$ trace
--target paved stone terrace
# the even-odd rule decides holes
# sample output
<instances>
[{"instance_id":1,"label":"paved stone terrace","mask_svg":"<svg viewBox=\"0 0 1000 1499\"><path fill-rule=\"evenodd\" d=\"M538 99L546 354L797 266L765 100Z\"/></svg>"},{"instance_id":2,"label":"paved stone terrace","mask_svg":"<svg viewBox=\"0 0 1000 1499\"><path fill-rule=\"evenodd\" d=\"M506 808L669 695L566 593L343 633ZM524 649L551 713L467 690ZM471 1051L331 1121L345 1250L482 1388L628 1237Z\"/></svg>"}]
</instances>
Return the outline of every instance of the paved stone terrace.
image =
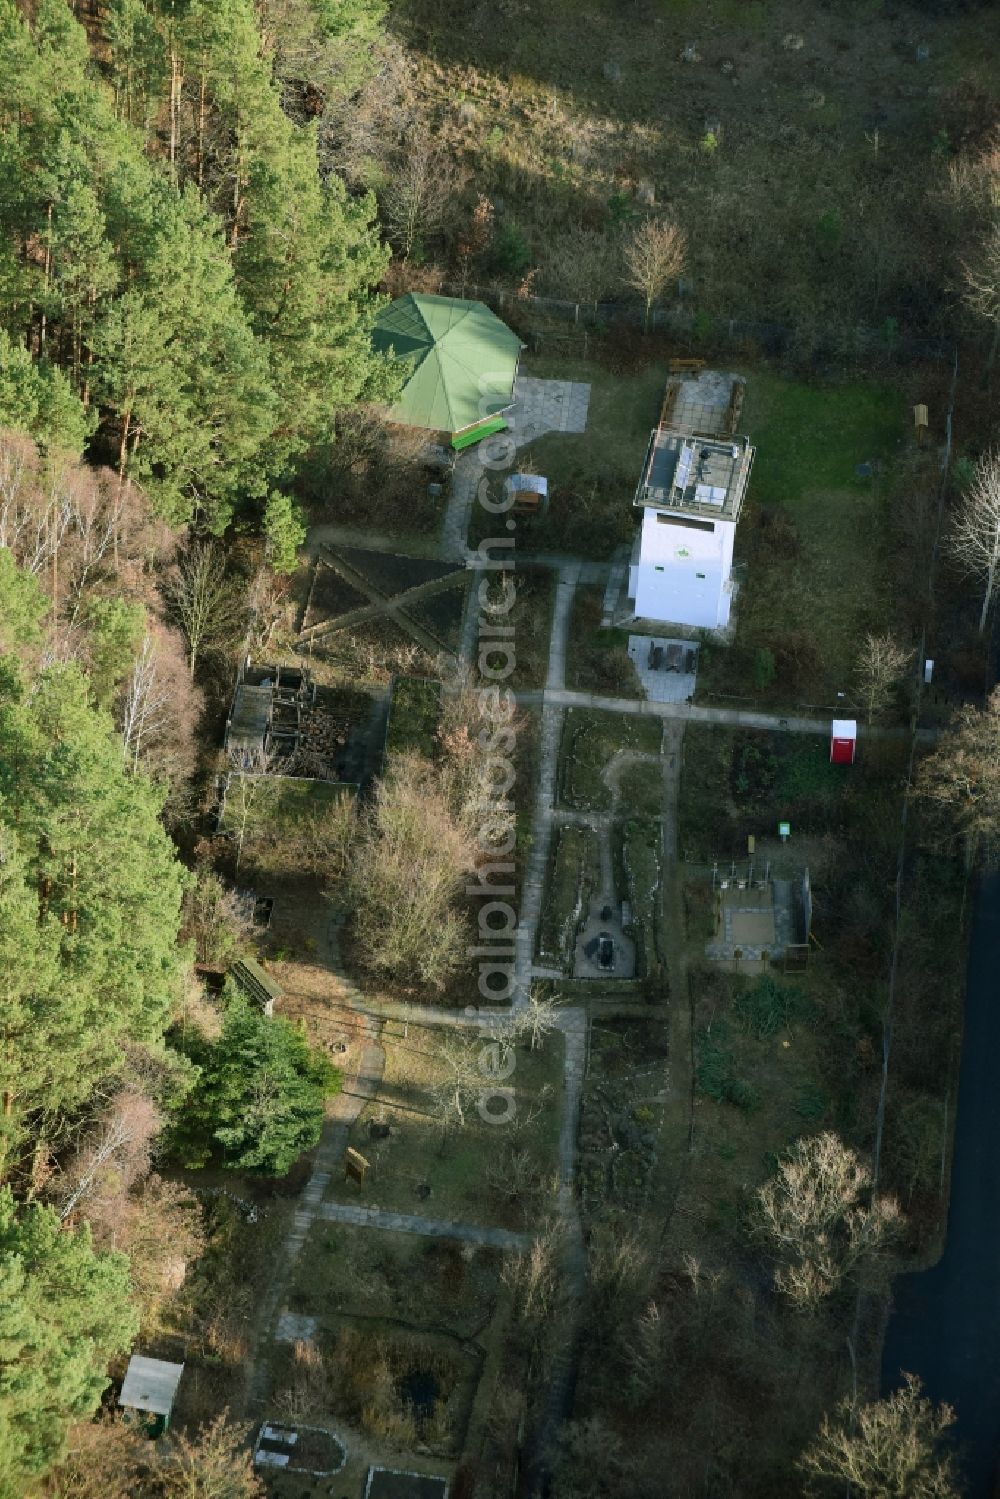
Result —
<instances>
[{"instance_id":1,"label":"paved stone terrace","mask_svg":"<svg viewBox=\"0 0 1000 1499\"><path fill-rule=\"evenodd\" d=\"M516 443L519 448L547 432L583 433L586 429L591 389L589 384L520 376L516 383L514 404L508 415L508 421Z\"/></svg>"}]
</instances>

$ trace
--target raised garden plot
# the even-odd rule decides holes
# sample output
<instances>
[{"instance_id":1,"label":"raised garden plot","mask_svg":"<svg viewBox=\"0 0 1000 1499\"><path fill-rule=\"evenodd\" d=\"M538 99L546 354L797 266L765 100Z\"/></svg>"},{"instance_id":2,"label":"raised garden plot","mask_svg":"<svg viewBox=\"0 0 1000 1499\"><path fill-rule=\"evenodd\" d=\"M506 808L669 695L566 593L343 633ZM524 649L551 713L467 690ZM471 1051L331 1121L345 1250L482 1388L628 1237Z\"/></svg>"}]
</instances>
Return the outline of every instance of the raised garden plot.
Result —
<instances>
[{"instance_id":1,"label":"raised garden plot","mask_svg":"<svg viewBox=\"0 0 1000 1499\"><path fill-rule=\"evenodd\" d=\"M790 854L801 837L854 832L861 837L881 798L898 773L903 748L894 742L868 743L856 766L831 766L826 738L689 724L685 732L680 807L680 846L686 861L710 865L713 860L745 857L747 834L777 836L779 820L791 823Z\"/></svg>"},{"instance_id":2,"label":"raised garden plot","mask_svg":"<svg viewBox=\"0 0 1000 1499\"><path fill-rule=\"evenodd\" d=\"M637 1211L644 1207L657 1157L657 1135L667 1083L667 1025L655 1021L594 1021L591 1028L590 1064L582 1099L579 1136L581 1202L587 1215L598 1215L609 1209Z\"/></svg>"},{"instance_id":3,"label":"raised garden plot","mask_svg":"<svg viewBox=\"0 0 1000 1499\"><path fill-rule=\"evenodd\" d=\"M451 562L442 562L387 553L339 547L335 555L340 556L377 590L388 598L426 583L444 578L453 573L460 574L465 571Z\"/></svg>"},{"instance_id":4,"label":"raised garden plot","mask_svg":"<svg viewBox=\"0 0 1000 1499\"><path fill-rule=\"evenodd\" d=\"M621 828L621 858L627 897L631 905L633 933L637 944L636 958L638 971L648 976L655 970L660 960L658 934L662 876L661 833L659 824L645 820L630 820Z\"/></svg>"},{"instance_id":5,"label":"raised garden plot","mask_svg":"<svg viewBox=\"0 0 1000 1499\"><path fill-rule=\"evenodd\" d=\"M452 651L457 651L460 641L466 598L465 576L461 575L455 578L455 585L430 596L402 606L406 615L432 634L443 646Z\"/></svg>"},{"instance_id":6,"label":"raised garden plot","mask_svg":"<svg viewBox=\"0 0 1000 1499\"><path fill-rule=\"evenodd\" d=\"M572 808L602 812L611 810L612 795L603 773L609 761L620 749L659 755L662 731L659 720L653 717L619 714L591 709L569 709L566 715L559 769L559 802Z\"/></svg>"},{"instance_id":7,"label":"raised garden plot","mask_svg":"<svg viewBox=\"0 0 1000 1499\"><path fill-rule=\"evenodd\" d=\"M647 818L657 818L661 815L664 789L662 763L636 762L623 766L618 776L619 808L622 814Z\"/></svg>"},{"instance_id":8,"label":"raised garden plot","mask_svg":"<svg viewBox=\"0 0 1000 1499\"><path fill-rule=\"evenodd\" d=\"M307 609L301 626L306 629L370 605L370 599L345 579L332 564L320 560L316 565L315 577L311 587Z\"/></svg>"},{"instance_id":9,"label":"raised garden plot","mask_svg":"<svg viewBox=\"0 0 1000 1499\"><path fill-rule=\"evenodd\" d=\"M576 935L600 878L600 855L597 834L590 829L567 825L557 830L549 880L539 930L539 956L541 960L565 966L571 964Z\"/></svg>"}]
</instances>

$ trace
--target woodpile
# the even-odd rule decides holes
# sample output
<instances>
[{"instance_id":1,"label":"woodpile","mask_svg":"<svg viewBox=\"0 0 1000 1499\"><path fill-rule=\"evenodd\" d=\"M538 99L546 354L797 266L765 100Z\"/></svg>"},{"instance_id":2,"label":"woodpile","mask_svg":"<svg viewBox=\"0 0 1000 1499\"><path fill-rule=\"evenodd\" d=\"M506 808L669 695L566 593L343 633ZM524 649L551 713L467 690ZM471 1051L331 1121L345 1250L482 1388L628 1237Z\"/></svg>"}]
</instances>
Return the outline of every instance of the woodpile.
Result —
<instances>
[{"instance_id":1,"label":"woodpile","mask_svg":"<svg viewBox=\"0 0 1000 1499\"><path fill-rule=\"evenodd\" d=\"M349 717L344 714L331 713L317 706L309 706L302 711L300 749L310 755L333 756L346 745L352 725Z\"/></svg>"}]
</instances>

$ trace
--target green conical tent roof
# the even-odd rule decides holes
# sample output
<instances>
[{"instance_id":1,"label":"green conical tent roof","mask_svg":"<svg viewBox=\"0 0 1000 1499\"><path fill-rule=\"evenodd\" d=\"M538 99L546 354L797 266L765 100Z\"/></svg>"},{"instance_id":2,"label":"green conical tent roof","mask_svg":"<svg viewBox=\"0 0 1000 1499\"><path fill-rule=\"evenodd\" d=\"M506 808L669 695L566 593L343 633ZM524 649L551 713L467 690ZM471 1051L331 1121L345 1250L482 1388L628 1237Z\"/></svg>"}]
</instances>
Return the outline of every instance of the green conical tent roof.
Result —
<instances>
[{"instance_id":1,"label":"green conical tent roof","mask_svg":"<svg viewBox=\"0 0 1000 1499\"><path fill-rule=\"evenodd\" d=\"M373 334L374 349L406 361L413 370L391 415L401 423L455 434L510 407L521 344L517 336L481 302L410 293L388 305L377 319Z\"/></svg>"}]
</instances>

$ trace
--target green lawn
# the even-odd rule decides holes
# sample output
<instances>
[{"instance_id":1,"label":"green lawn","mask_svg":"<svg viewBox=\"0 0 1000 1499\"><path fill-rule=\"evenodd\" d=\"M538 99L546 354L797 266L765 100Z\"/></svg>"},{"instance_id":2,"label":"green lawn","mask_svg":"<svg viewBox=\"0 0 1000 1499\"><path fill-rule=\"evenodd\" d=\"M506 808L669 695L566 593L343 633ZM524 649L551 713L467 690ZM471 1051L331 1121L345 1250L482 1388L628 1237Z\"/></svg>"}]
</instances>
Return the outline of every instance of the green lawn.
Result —
<instances>
[{"instance_id":1,"label":"green lawn","mask_svg":"<svg viewBox=\"0 0 1000 1499\"><path fill-rule=\"evenodd\" d=\"M747 501L737 532L735 561L742 586L735 605L736 635L732 649L708 648L700 663L699 692L718 691L788 703L837 704L837 691L849 691L861 635L892 623L894 570L890 528L891 506L906 503L906 493L893 468L906 432L906 395L898 388L872 383L808 385L760 369L747 373L747 395L740 424L757 448ZM872 478L858 478L855 468L864 462L875 466Z\"/></svg>"}]
</instances>

